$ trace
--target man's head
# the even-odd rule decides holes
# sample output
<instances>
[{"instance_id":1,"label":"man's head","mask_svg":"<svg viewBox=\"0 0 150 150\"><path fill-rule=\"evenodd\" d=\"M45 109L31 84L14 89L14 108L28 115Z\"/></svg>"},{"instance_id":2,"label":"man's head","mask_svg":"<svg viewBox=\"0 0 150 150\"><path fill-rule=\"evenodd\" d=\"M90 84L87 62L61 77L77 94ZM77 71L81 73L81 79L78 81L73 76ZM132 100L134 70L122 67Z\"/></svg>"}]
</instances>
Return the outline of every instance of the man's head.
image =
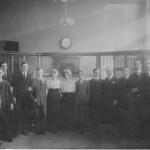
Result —
<instances>
[{"instance_id":1,"label":"man's head","mask_svg":"<svg viewBox=\"0 0 150 150\"><path fill-rule=\"evenodd\" d=\"M138 72L138 70L142 70L142 64L141 60L137 59L135 62L135 68Z\"/></svg>"},{"instance_id":2,"label":"man's head","mask_svg":"<svg viewBox=\"0 0 150 150\"><path fill-rule=\"evenodd\" d=\"M1 65L2 66L0 66L4 73L7 72L8 66L6 62L2 62Z\"/></svg>"},{"instance_id":3,"label":"man's head","mask_svg":"<svg viewBox=\"0 0 150 150\"><path fill-rule=\"evenodd\" d=\"M24 72L27 72L28 68L28 64L26 62L22 62L21 66L21 70Z\"/></svg>"},{"instance_id":4,"label":"man's head","mask_svg":"<svg viewBox=\"0 0 150 150\"><path fill-rule=\"evenodd\" d=\"M96 68L94 69L93 70L93 74L94 78L99 78L100 74L100 69Z\"/></svg>"},{"instance_id":5,"label":"man's head","mask_svg":"<svg viewBox=\"0 0 150 150\"><path fill-rule=\"evenodd\" d=\"M37 77L41 78L43 75L43 69L41 68L37 68Z\"/></svg>"},{"instance_id":6,"label":"man's head","mask_svg":"<svg viewBox=\"0 0 150 150\"><path fill-rule=\"evenodd\" d=\"M124 68L124 77L129 77L130 75L130 69L128 68Z\"/></svg>"},{"instance_id":7,"label":"man's head","mask_svg":"<svg viewBox=\"0 0 150 150\"><path fill-rule=\"evenodd\" d=\"M146 66L148 71L150 71L150 60L149 58L146 62Z\"/></svg>"},{"instance_id":8,"label":"man's head","mask_svg":"<svg viewBox=\"0 0 150 150\"><path fill-rule=\"evenodd\" d=\"M106 70L106 73L108 77L113 76L113 72L114 74L113 68L108 67Z\"/></svg>"},{"instance_id":9,"label":"man's head","mask_svg":"<svg viewBox=\"0 0 150 150\"><path fill-rule=\"evenodd\" d=\"M85 78L85 76L84 72L80 70L78 74L79 76L80 81L81 80Z\"/></svg>"}]
</instances>

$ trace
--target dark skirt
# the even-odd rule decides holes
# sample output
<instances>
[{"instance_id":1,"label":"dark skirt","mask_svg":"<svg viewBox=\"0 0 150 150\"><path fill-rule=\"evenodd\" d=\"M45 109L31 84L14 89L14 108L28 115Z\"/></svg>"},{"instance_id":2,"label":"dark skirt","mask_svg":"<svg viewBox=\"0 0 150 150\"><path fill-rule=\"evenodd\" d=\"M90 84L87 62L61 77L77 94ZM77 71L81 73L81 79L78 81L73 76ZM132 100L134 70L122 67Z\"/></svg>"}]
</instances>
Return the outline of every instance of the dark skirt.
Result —
<instances>
[{"instance_id":1,"label":"dark skirt","mask_svg":"<svg viewBox=\"0 0 150 150\"><path fill-rule=\"evenodd\" d=\"M47 118L48 124L55 123L53 122L57 121L60 115L61 98L60 94L59 89L51 89L48 91L47 102Z\"/></svg>"},{"instance_id":2,"label":"dark skirt","mask_svg":"<svg viewBox=\"0 0 150 150\"><path fill-rule=\"evenodd\" d=\"M73 121L74 119L73 120L74 116L74 110L75 104L74 93L63 93L62 96L62 116L64 120Z\"/></svg>"}]
</instances>

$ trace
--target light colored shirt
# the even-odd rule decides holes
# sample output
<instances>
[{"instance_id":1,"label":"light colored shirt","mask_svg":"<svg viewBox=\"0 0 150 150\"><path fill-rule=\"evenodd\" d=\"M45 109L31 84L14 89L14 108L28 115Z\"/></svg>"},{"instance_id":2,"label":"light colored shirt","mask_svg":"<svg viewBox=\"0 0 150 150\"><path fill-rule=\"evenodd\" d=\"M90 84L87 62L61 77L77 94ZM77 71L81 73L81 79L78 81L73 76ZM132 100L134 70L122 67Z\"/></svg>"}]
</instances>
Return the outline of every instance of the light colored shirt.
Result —
<instances>
[{"instance_id":1,"label":"light colored shirt","mask_svg":"<svg viewBox=\"0 0 150 150\"><path fill-rule=\"evenodd\" d=\"M58 78L54 79L50 78L47 80L47 89L60 89L60 84L61 84L60 80L56 79Z\"/></svg>"},{"instance_id":2,"label":"light colored shirt","mask_svg":"<svg viewBox=\"0 0 150 150\"><path fill-rule=\"evenodd\" d=\"M141 74L142 70L138 70L137 73L139 76Z\"/></svg>"},{"instance_id":3,"label":"light colored shirt","mask_svg":"<svg viewBox=\"0 0 150 150\"><path fill-rule=\"evenodd\" d=\"M110 77L109 75L109 80L111 80L113 78L114 74L113 73Z\"/></svg>"},{"instance_id":4,"label":"light colored shirt","mask_svg":"<svg viewBox=\"0 0 150 150\"><path fill-rule=\"evenodd\" d=\"M61 89L62 93L74 93L76 88L75 86L75 82L71 80L66 80L64 79L61 83Z\"/></svg>"},{"instance_id":5,"label":"light colored shirt","mask_svg":"<svg viewBox=\"0 0 150 150\"><path fill-rule=\"evenodd\" d=\"M25 78L27 78L27 73L28 72L24 71L22 73Z\"/></svg>"}]
</instances>

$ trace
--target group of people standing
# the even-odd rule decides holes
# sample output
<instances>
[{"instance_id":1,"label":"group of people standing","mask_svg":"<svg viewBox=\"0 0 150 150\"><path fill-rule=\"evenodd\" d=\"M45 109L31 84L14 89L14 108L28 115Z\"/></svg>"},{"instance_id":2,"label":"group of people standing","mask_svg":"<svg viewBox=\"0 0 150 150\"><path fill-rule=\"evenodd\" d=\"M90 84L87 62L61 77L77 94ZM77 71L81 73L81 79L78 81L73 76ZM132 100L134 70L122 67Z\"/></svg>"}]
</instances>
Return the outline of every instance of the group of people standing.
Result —
<instances>
[{"instance_id":1,"label":"group of people standing","mask_svg":"<svg viewBox=\"0 0 150 150\"><path fill-rule=\"evenodd\" d=\"M43 76L43 69L39 67L36 71L36 78L33 79L31 75L28 71L28 65L25 61L21 65L21 71L15 72L12 76L7 73L7 63L5 62L1 63L0 76L0 113L1 127L0 134L8 141L12 141L12 137L16 137L20 133L27 135L28 130L27 126L32 124L34 120L37 135L44 134L46 130L56 132L61 125L68 130L74 128L81 133L83 133L88 125L93 128L98 126L101 124L111 124L118 128L120 133L129 133L136 136L142 134L144 129L149 129L150 121L149 117L150 113L150 60L147 60L147 72L144 72L142 68L142 64L140 60L135 60L135 72L131 74L129 68L124 68L124 77L117 79L114 75L113 69L108 68L106 71L107 75L104 81L100 77L100 69L96 68L93 71L93 78L90 80L86 80L86 77L83 71L79 71L78 75L79 79L75 82L72 78L72 72L68 69L64 70L63 75L63 80L58 78L59 74L56 69L51 69L51 75L46 81Z\"/></svg>"}]
</instances>

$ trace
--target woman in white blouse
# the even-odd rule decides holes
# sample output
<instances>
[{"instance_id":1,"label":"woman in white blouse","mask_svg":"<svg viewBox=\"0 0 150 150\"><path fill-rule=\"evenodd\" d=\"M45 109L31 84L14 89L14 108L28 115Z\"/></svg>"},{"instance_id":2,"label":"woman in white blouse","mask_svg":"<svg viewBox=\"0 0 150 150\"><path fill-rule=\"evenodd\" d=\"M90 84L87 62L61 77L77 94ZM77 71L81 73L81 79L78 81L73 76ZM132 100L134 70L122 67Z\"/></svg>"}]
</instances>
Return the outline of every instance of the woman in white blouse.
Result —
<instances>
[{"instance_id":1,"label":"woman in white blouse","mask_svg":"<svg viewBox=\"0 0 150 150\"><path fill-rule=\"evenodd\" d=\"M65 71L64 69L64 78L61 83L62 100L62 110L63 120L66 126L70 127L69 128L73 126L74 120L73 121L74 115L74 106L75 106L74 102L75 98L74 100L74 95L76 87L75 88L75 83L72 79L72 74L70 70L66 69Z\"/></svg>"},{"instance_id":2,"label":"woman in white blouse","mask_svg":"<svg viewBox=\"0 0 150 150\"><path fill-rule=\"evenodd\" d=\"M51 77L48 79L47 84L48 93L47 98L47 117L48 129L52 129L52 132L56 132L57 130L58 125L58 121L60 117L60 112L61 100L60 87L60 83L61 83L59 79L58 78L58 71L56 69L52 69L51 73Z\"/></svg>"}]
</instances>

